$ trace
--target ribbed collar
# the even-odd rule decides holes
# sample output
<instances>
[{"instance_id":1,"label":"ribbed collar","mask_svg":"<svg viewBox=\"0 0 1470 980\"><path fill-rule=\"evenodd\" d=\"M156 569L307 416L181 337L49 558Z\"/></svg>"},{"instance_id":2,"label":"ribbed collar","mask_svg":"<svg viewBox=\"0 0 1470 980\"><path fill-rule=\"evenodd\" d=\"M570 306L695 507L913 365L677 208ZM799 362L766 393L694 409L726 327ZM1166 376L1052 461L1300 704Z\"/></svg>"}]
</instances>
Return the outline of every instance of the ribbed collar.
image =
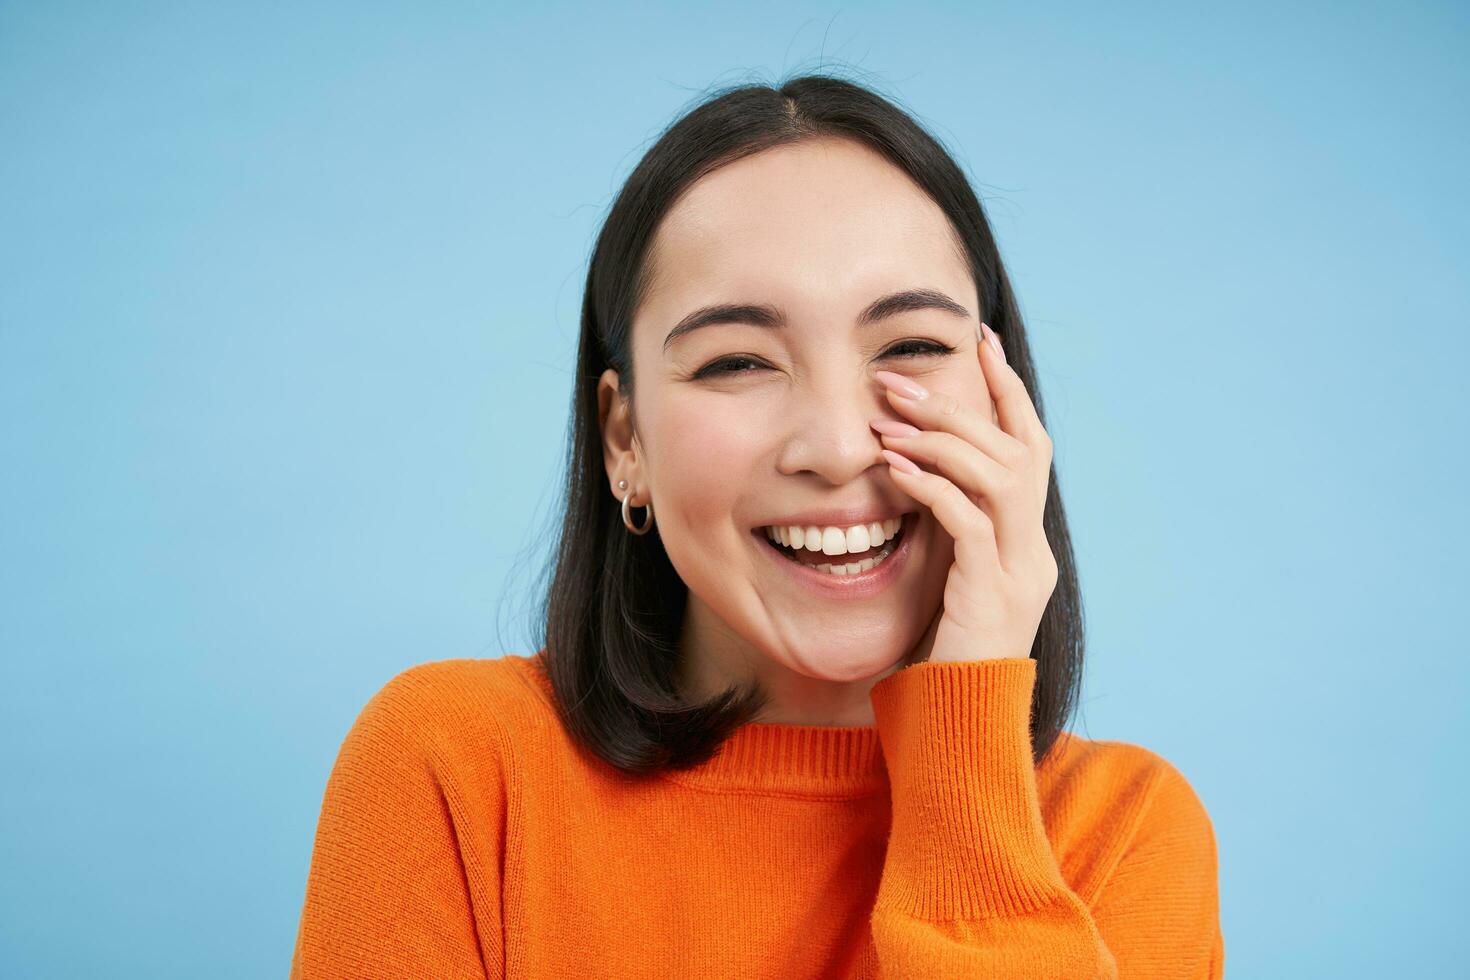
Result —
<instances>
[{"instance_id":1,"label":"ribbed collar","mask_svg":"<svg viewBox=\"0 0 1470 980\"><path fill-rule=\"evenodd\" d=\"M713 759L691 769L665 772L666 778L683 784L716 791L762 793L820 798L864 796L887 788L887 773L876 726L830 727L751 722L735 730L722 744Z\"/></svg>"},{"instance_id":2,"label":"ribbed collar","mask_svg":"<svg viewBox=\"0 0 1470 980\"><path fill-rule=\"evenodd\" d=\"M689 769L664 771L663 778L684 785L716 792L750 793L817 798L843 798L863 796L887 789L888 776L876 726L846 726L832 727L753 722L735 729L710 760ZM555 696L545 669L545 650L525 659L525 665L549 698Z\"/></svg>"}]
</instances>

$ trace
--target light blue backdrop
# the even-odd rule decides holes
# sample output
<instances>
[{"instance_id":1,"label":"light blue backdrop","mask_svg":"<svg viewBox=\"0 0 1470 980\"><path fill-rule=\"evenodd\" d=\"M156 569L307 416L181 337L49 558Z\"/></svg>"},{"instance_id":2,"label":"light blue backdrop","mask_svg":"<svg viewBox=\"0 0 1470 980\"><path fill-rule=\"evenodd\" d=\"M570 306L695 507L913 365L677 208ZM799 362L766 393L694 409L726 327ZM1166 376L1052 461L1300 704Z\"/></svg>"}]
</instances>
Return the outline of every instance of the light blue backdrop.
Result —
<instances>
[{"instance_id":1,"label":"light blue backdrop","mask_svg":"<svg viewBox=\"0 0 1470 980\"><path fill-rule=\"evenodd\" d=\"M340 741L365 701L397 671L422 661L528 651L522 608L558 476L585 258L612 194L658 131L711 86L833 64L900 98L955 150L985 198L1032 332L1084 587L1091 652L1079 731L1148 745L1178 765L1205 801L1217 830L1229 975L1278 978L1464 975L1466 824L1465 508L1470 15L1463 4L1181 5L781 4L498 7L484 4L168 5L7 3L0 7L0 684L0 974L10 977L283 977L297 925L321 793Z\"/></svg>"}]
</instances>

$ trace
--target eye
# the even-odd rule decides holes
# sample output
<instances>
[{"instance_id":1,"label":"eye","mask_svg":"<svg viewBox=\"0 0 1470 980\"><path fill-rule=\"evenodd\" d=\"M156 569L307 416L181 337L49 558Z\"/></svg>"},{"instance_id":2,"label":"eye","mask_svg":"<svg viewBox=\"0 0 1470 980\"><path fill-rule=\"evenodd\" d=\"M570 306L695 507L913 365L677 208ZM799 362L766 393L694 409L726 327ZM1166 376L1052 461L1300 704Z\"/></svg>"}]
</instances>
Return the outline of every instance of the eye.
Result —
<instances>
[{"instance_id":1,"label":"eye","mask_svg":"<svg viewBox=\"0 0 1470 980\"><path fill-rule=\"evenodd\" d=\"M745 355L736 355L718 359L697 370L692 377L696 379L741 373L746 373L764 368L764 364L752 357Z\"/></svg>"},{"instance_id":2,"label":"eye","mask_svg":"<svg viewBox=\"0 0 1470 980\"><path fill-rule=\"evenodd\" d=\"M696 380L726 376L742 373L755 373L768 367L765 363L750 355L731 355L713 361L697 370L691 377ZM883 352L882 357L898 357L909 358L929 355L942 356L953 354L957 348L933 341L920 339L907 339L894 345Z\"/></svg>"},{"instance_id":3,"label":"eye","mask_svg":"<svg viewBox=\"0 0 1470 980\"><path fill-rule=\"evenodd\" d=\"M885 357L895 356L904 357L911 357L927 355L948 355L954 353L957 348L928 340L911 339L898 342L881 355Z\"/></svg>"}]
</instances>

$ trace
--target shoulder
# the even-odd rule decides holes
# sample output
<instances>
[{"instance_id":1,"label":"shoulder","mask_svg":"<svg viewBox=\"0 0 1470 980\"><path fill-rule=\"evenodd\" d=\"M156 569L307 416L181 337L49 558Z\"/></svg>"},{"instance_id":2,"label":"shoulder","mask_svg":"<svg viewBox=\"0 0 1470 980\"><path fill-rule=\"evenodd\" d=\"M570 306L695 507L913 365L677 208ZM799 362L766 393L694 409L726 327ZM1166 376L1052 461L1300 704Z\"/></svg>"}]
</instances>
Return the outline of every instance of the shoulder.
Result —
<instances>
[{"instance_id":1,"label":"shoulder","mask_svg":"<svg viewBox=\"0 0 1470 980\"><path fill-rule=\"evenodd\" d=\"M534 738L551 717L551 707L535 680L536 656L506 655L498 658L441 660L422 663L401 670L378 689L360 711L344 741L343 752L369 753L379 757L392 757L441 770L491 758L508 759L516 746Z\"/></svg>"},{"instance_id":2,"label":"shoulder","mask_svg":"<svg viewBox=\"0 0 1470 980\"><path fill-rule=\"evenodd\" d=\"M1090 860L1109 865L1145 850L1197 863L1203 871L1212 872L1216 862L1216 841L1211 817L1191 782L1173 762L1147 747L1122 741L1090 739L1064 732L1038 771L1038 786L1049 832L1060 853L1094 851Z\"/></svg>"},{"instance_id":3,"label":"shoulder","mask_svg":"<svg viewBox=\"0 0 1470 980\"><path fill-rule=\"evenodd\" d=\"M500 718L525 712L535 715L541 698L533 673L537 668L537 657L508 654L497 658L451 659L427 662L408 667L392 677L375 693L364 708L364 713L396 716L408 723L449 730L483 721L487 713Z\"/></svg>"},{"instance_id":4,"label":"shoulder","mask_svg":"<svg viewBox=\"0 0 1470 980\"><path fill-rule=\"evenodd\" d=\"M1153 799L1161 796L1156 802L1204 812L1204 807L1189 781L1177 766L1158 752L1134 743L1086 738L1064 731L1053 750L1038 770L1038 778L1056 791L1066 792L1075 797L1105 800L1115 806L1123 799Z\"/></svg>"}]
</instances>

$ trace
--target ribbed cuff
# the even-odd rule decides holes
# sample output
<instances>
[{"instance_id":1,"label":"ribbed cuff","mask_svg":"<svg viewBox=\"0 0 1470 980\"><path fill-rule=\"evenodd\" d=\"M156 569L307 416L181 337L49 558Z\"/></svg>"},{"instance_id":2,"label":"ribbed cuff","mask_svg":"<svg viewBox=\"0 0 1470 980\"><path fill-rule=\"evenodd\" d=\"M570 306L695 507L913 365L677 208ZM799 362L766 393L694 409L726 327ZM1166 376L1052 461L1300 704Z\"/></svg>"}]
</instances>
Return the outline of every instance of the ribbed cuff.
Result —
<instances>
[{"instance_id":1,"label":"ribbed cuff","mask_svg":"<svg viewBox=\"0 0 1470 980\"><path fill-rule=\"evenodd\" d=\"M1066 886L1046 835L1039 804L1029 725L1037 662L1028 657L958 662L924 662L898 670L872 687L871 699L891 787L892 825L877 905L931 921L960 918L974 919L1023 914L1052 901Z\"/></svg>"}]
</instances>

